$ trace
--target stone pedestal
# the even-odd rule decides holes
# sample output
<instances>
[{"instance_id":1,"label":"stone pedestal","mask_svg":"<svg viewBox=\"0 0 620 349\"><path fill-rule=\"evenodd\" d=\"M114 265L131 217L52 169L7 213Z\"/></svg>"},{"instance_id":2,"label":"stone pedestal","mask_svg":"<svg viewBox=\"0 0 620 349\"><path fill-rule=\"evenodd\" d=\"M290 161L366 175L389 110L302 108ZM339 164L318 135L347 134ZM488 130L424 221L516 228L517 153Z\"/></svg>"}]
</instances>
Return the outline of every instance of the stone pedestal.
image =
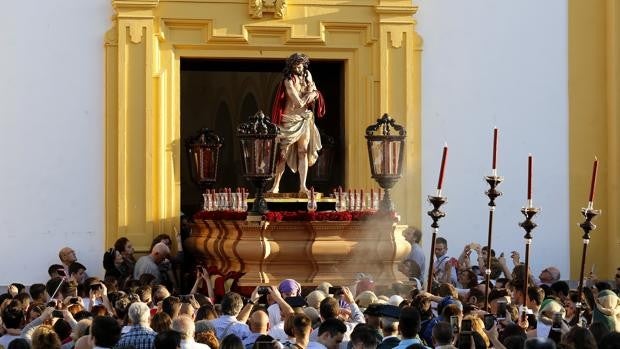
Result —
<instances>
[{"instance_id":1,"label":"stone pedestal","mask_svg":"<svg viewBox=\"0 0 620 349\"><path fill-rule=\"evenodd\" d=\"M274 284L286 278L292 278L304 285L316 285L321 282L326 281L336 285L348 285L353 283L360 272L371 274L376 283L386 285L398 281L406 281L406 277L397 270L397 265L409 253L410 245L401 235L406 225L397 225L388 220L373 219L365 221L335 222L331 221L258 222L210 220L195 223L192 228L192 234L185 242L185 248L197 258L197 262L215 266L222 272L236 271L246 273L239 281L240 286L250 286L262 284Z\"/></svg>"}]
</instances>

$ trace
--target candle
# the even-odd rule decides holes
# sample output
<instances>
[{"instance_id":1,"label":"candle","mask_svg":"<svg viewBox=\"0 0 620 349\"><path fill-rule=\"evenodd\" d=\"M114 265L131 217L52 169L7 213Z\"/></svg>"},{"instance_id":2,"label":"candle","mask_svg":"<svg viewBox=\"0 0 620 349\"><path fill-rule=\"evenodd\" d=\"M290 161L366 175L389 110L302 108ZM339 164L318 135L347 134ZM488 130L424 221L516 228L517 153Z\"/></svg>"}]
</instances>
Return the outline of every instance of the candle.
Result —
<instances>
[{"instance_id":1,"label":"candle","mask_svg":"<svg viewBox=\"0 0 620 349\"><path fill-rule=\"evenodd\" d=\"M529 154L528 157L528 176L527 195L527 199L530 204L531 204L532 196L532 174L533 168L532 170L533 164L533 158L531 154Z\"/></svg>"},{"instance_id":2,"label":"candle","mask_svg":"<svg viewBox=\"0 0 620 349\"><path fill-rule=\"evenodd\" d=\"M447 153L448 149L447 144L445 144L443 149L443 153L442 157L440 170L437 188L438 191L442 189L442 185L443 181L445 168Z\"/></svg>"},{"instance_id":3,"label":"candle","mask_svg":"<svg viewBox=\"0 0 620 349\"><path fill-rule=\"evenodd\" d=\"M494 175L495 174L497 166L497 151L498 135L498 131L497 127L494 128L493 147L493 151L492 166L492 170L494 171Z\"/></svg>"},{"instance_id":4,"label":"candle","mask_svg":"<svg viewBox=\"0 0 620 349\"><path fill-rule=\"evenodd\" d=\"M592 175L591 182L589 197L589 206L592 206L594 197L595 189L597 174L598 164L598 160L596 156L593 165Z\"/></svg>"},{"instance_id":5,"label":"candle","mask_svg":"<svg viewBox=\"0 0 620 349\"><path fill-rule=\"evenodd\" d=\"M360 189L360 205L359 203L360 210L364 209L365 207L365 200L364 193L363 189Z\"/></svg>"}]
</instances>

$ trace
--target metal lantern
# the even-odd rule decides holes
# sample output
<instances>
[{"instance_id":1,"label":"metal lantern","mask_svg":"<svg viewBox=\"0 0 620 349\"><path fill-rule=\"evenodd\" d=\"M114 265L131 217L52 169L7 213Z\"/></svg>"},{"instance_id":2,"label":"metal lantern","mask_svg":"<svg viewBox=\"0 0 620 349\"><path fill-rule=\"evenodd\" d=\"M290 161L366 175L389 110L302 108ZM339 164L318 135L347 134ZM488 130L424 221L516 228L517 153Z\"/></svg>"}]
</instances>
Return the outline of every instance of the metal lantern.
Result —
<instances>
[{"instance_id":1,"label":"metal lantern","mask_svg":"<svg viewBox=\"0 0 620 349\"><path fill-rule=\"evenodd\" d=\"M391 200L389 191L395 184L401 176L402 172L402 161L403 159L406 130L387 114L385 114L373 125L366 127L366 135L370 166L372 176L378 183L385 192L382 202L380 204L380 209L384 211L394 211L394 206Z\"/></svg>"},{"instance_id":2,"label":"metal lantern","mask_svg":"<svg viewBox=\"0 0 620 349\"><path fill-rule=\"evenodd\" d=\"M240 140L241 145L244 176L255 186L256 190L255 199L251 209L253 213L263 214L268 211L267 204L264 198L264 190L267 183L275 175L275 163L278 145L276 138L280 132L279 127L268 120L262 111L258 111L255 115L249 117L249 121L240 125L237 130L237 134Z\"/></svg>"},{"instance_id":3,"label":"metal lantern","mask_svg":"<svg viewBox=\"0 0 620 349\"><path fill-rule=\"evenodd\" d=\"M189 161L190 171L193 181L199 185L202 191L213 187L216 181L219 155L220 149L223 144L223 139L207 128L200 129L196 136L188 138L185 143Z\"/></svg>"}]
</instances>

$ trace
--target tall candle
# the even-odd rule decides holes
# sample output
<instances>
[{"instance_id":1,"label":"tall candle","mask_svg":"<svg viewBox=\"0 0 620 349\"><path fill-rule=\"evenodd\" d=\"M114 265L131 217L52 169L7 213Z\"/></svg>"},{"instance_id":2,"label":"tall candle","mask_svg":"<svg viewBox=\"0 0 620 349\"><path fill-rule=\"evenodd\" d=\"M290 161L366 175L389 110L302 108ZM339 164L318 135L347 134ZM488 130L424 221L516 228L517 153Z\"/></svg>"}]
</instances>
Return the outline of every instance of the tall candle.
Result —
<instances>
[{"instance_id":1,"label":"tall candle","mask_svg":"<svg viewBox=\"0 0 620 349\"><path fill-rule=\"evenodd\" d=\"M532 174L533 168L532 170L533 164L533 158L531 154L529 154L528 157L528 177L527 194L527 198L531 203L532 197Z\"/></svg>"},{"instance_id":2,"label":"tall candle","mask_svg":"<svg viewBox=\"0 0 620 349\"><path fill-rule=\"evenodd\" d=\"M591 182L589 197L589 202L590 206L592 205L594 197L595 192L596 180L597 178L598 160L596 156L593 165L592 175Z\"/></svg>"},{"instance_id":3,"label":"tall candle","mask_svg":"<svg viewBox=\"0 0 620 349\"><path fill-rule=\"evenodd\" d=\"M437 187L437 190L441 190L444 176L445 168L447 153L448 149L447 144L445 144L443 150L443 152L441 164L439 176Z\"/></svg>"},{"instance_id":4,"label":"tall candle","mask_svg":"<svg viewBox=\"0 0 620 349\"><path fill-rule=\"evenodd\" d=\"M495 173L497 168L497 153L498 135L498 131L497 127L494 128L493 146L493 150L492 167L492 171L493 169Z\"/></svg>"}]
</instances>

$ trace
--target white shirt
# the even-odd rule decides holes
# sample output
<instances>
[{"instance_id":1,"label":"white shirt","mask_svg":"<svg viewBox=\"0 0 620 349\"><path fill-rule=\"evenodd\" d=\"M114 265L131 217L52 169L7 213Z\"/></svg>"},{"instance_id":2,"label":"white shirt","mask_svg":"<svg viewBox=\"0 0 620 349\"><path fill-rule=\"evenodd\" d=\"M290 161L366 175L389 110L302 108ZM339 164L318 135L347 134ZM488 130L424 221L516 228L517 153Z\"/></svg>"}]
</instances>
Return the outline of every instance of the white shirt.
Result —
<instances>
[{"instance_id":1,"label":"white shirt","mask_svg":"<svg viewBox=\"0 0 620 349\"><path fill-rule=\"evenodd\" d=\"M201 343L196 342L192 339L189 339L185 340L181 340L181 349L211 349L208 345Z\"/></svg>"}]
</instances>

